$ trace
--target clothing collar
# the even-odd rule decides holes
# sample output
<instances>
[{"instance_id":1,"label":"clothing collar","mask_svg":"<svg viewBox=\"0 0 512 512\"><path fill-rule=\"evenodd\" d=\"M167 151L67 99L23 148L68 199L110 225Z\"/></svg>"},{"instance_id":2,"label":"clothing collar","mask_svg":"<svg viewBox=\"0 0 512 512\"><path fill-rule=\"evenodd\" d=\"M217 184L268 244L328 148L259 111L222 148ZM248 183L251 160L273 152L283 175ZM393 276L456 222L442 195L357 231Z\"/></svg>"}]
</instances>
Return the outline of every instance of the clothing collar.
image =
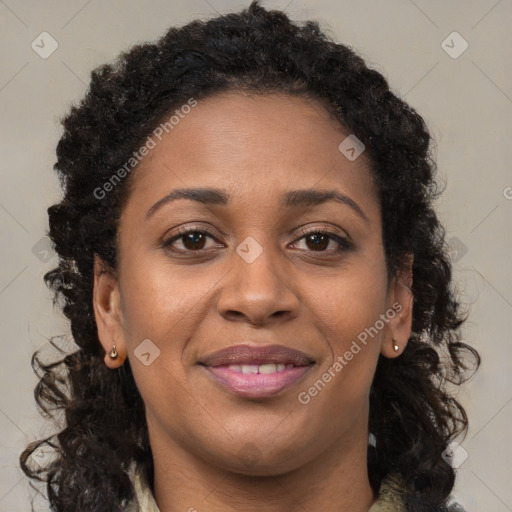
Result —
<instances>
[{"instance_id":1,"label":"clothing collar","mask_svg":"<svg viewBox=\"0 0 512 512\"><path fill-rule=\"evenodd\" d=\"M378 499L373 503L368 512L407 512L403 500L403 489L400 484L400 479L396 477L388 477L383 480L380 488ZM134 468L132 471L136 499L131 508L128 512L160 512L149 486L142 473Z\"/></svg>"}]
</instances>

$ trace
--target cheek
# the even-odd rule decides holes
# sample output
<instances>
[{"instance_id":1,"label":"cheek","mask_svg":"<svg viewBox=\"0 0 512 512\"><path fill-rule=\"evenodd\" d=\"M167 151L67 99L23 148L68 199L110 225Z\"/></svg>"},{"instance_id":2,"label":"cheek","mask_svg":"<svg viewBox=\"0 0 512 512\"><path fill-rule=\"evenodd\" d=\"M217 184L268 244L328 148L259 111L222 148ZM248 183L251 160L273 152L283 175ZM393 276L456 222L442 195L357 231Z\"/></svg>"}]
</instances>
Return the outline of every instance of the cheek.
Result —
<instances>
[{"instance_id":1,"label":"cheek","mask_svg":"<svg viewBox=\"0 0 512 512\"><path fill-rule=\"evenodd\" d=\"M149 414L153 416L161 414L165 416L171 402L175 414L184 416L193 404L189 403L190 398L185 387L186 378L183 362L183 352L195 328L203 315L200 308L201 299L208 290L207 286L195 286L185 280L172 278L170 273L155 266L149 265L131 270L127 270L124 274L130 276L123 288L124 297L123 316L126 346L134 378ZM167 417L168 428L172 428L173 422Z\"/></svg>"},{"instance_id":2,"label":"cheek","mask_svg":"<svg viewBox=\"0 0 512 512\"><path fill-rule=\"evenodd\" d=\"M362 266L353 266L346 272L341 272L330 279L324 281L325 286L319 286L319 282L311 283L308 301L310 312L336 355L342 354L349 349L352 341L358 339L364 339L364 333L377 322L381 314L385 312L386 300L386 279L385 270L372 265Z\"/></svg>"},{"instance_id":3,"label":"cheek","mask_svg":"<svg viewBox=\"0 0 512 512\"><path fill-rule=\"evenodd\" d=\"M139 340L147 338L154 339L155 343L166 347L176 345L181 333L181 337L186 337L190 327L195 325L204 315L204 305L209 293L222 276L214 269L208 272L199 272L191 267L184 266L178 270L166 265L145 264L138 267L126 268L125 275L130 276L122 285L124 299L123 304L123 318L128 337L127 343L132 345Z\"/></svg>"},{"instance_id":4,"label":"cheek","mask_svg":"<svg viewBox=\"0 0 512 512\"><path fill-rule=\"evenodd\" d=\"M329 357L321 361L318 379L313 388L305 389L304 401L311 399L315 407L341 407L346 411L358 411L366 402L365 398L369 391L380 352L380 347L385 325L380 319L380 315L385 313L387 284L384 264L369 263L378 259L371 259L365 264L350 267L350 271L340 273L329 280L329 286L311 287L312 292L309 296L310 311L324 342L328 347Z\"/></svg>"},{"instance_id":5,"label":"cheek","mask_svg":"<svg viewBox=\"0 0 512 512\"><path fill-rule=\"evenodd\" d=\"M167 401L179 404L186 400L187 394L183 392L183 384L186 380L185 369L183 358L188 343L207 316L209 296L215 289L215 284L221 280L223 273L213 267L209 271L200 272L191 266L184 266L177 270L165 264L145 264L126 266L121 274L126 277L121 284L123 299L123 319L126 347L135 379L145 402L152 408L158 408ZM126 261L138 261L132 257Z\"/></svg>"}]
</instances>

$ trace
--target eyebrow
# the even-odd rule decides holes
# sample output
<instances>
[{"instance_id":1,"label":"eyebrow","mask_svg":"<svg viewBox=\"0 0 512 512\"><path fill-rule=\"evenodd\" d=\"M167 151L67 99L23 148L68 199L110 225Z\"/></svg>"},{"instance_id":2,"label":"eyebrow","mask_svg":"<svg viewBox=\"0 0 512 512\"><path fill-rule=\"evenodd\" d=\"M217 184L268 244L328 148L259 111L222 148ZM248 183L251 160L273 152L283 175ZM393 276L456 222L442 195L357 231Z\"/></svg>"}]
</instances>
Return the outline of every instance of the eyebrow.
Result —
<instances>
[{"instance_id":1,"label":"eyebrow","mask_svg":"<svg viewBox=\"0 0 512 512\"><path fill-rule=\"evenodd\" d=\"M281 205L286 208L304 208L319 205L329 201L336 201L342 204L349 206L354 212L368 223L368 218L358 204L351 198L335 190L325 190L303 189L286 192L282 198ZM229 195L222 190L211 188L189 188L185 189L176 189L159 200L146 212L146 221L165 205L173 201L181 199L186 199L198 202L205 205L227 205L229 201Z\"/></svg>"}]
</instances>

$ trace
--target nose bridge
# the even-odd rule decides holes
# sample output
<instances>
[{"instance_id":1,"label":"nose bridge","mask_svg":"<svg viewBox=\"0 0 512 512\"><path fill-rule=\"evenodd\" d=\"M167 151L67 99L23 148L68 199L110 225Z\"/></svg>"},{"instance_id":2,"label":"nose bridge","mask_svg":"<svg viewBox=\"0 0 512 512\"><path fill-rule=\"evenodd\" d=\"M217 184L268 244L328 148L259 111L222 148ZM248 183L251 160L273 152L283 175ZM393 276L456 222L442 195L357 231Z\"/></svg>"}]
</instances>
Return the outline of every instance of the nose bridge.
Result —
<instances>
[{"instance_id":1,"label":"nose bridge","mask_svg":"<svg viewBox=\"0 0 512 512\"><path fill-rule=\"evenodd\" d=\"M263 233L255 236L247 236L236 248L232 256L233 261L231 270L228 274L219 299L218 308L220 313L224 315L242 315L253 322L261 323L267 318L278 312L295 312L298 306L297 296L287 283L286 274L282 264L282 260L276 252L274 244Z\"/></svg>"}]
</instances>

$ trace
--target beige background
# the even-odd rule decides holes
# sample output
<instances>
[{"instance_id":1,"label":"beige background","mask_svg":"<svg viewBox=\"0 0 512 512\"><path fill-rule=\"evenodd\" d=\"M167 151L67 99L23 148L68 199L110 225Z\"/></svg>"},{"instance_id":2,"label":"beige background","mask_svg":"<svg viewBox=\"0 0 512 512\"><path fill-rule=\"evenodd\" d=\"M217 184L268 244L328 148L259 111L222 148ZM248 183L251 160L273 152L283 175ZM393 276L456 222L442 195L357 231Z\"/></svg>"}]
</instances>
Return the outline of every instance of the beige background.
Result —
<instances>
[{"instance_id":1,"label":"beige background","mask_svg":"<svg viewBox=\"0 0 512 512\"><path fill-rule=\"evenodd\" d=\"M265 6L285 9L295 20L316 18L334 38L355 48L388 79L394 90L424 116L436 140L440 175L446 182L446 191L438 206L454 250L455 274L465 301L473 306L463 337L481 351L484 365L460 398L467 408L472 425L462 447L469 455L459 468L455 495L469 511L512 511L511 444L508 434L512 417L511 336L512 326L511 227L512 205L512 79L511 0L432 0L329 0L264 1ZM36 411L32 393L36 380L29 365L33 350L47 344L47 338L66 330L66 324L57 310L53 312L50 297L41 276L56 264L56 258L45 261L46 208L58 199L58 182L52 170L60 131L59 118L84 94L91 69L110 59L135 42L155 39L171 25L181 24L197 17L229 12L248 5L248 1L213 0L86 1L58 1L0 0L1 73L0 78L1 140L2 145L0 207L1 262L0 273L1 346L0 373L0 512L29 511L29 486L18 466L18 454L27 442L43 432L43 423ZM30 45L45 30L58 42L58 48L47 60L40 57ZM450 57L441 44L455 30L470 46L457 58ZM447 39L452 51L461 51L462 39Z\"/></svg>"}]
</instances>

